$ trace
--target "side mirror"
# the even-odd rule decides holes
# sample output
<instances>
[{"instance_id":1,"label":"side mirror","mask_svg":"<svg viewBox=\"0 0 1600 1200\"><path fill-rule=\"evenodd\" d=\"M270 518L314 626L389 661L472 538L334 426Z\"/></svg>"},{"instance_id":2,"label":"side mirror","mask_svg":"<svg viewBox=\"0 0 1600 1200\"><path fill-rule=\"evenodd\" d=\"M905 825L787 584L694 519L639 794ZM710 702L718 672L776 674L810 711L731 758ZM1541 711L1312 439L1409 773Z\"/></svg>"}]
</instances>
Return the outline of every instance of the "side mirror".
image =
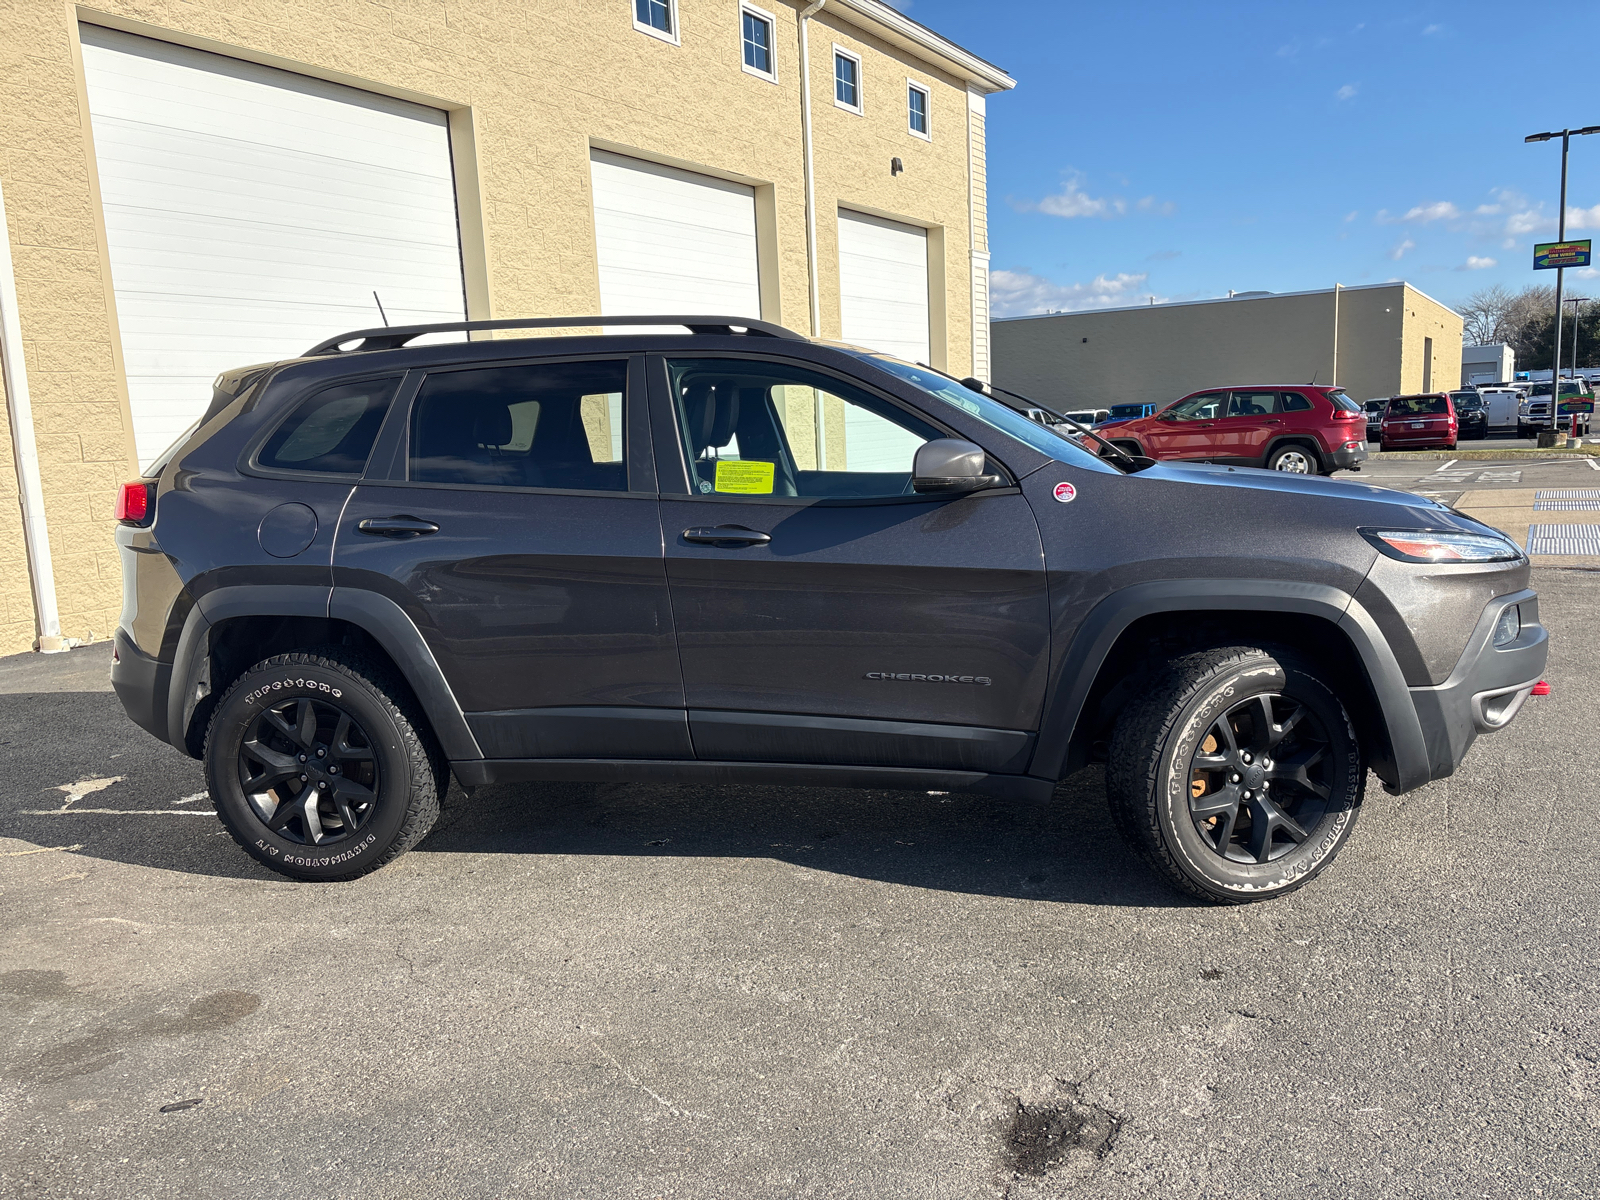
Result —
<instances>
[{"instance_id":1,"label":"side mirror","mask_svg":"<svg viewBox=\"0 0 1600 1200\"><path fill-rule=\"evenodd\" d=\"M922 444L915 453L912 475L913 490L919 494L959 495L1001 485L1002 480L998 475L986 473L986 455L982 448L973 443L960 439L937 439Z\"/></svg>"}]
</instances>

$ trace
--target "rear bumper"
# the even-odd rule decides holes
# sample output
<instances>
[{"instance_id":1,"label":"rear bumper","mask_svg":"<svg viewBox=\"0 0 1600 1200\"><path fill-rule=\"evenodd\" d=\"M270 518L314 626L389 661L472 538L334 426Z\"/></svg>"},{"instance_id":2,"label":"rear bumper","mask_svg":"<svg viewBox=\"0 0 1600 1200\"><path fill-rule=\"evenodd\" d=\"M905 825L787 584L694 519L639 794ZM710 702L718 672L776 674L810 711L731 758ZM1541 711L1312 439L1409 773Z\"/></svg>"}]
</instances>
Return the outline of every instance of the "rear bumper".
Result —
<instances>
[{"instance_id":1,"label":"rear bumper","mask_svg":"<svg viewBox=\"0 0 1600 1200\"><path fill-rule=\"evenodd\" d=\"M1367 446L1363 443L1356 445L1348 445L1342 446L1333 453L1332 458L1333 465L1337 468L1348 468L1353 467L1367 459L1369 454Z\"/></svg>"},{"instance_id":2,"label":"rear bumper","mask_svg":"<svg viewBox=\"0 0 1600 1200\"><path fill-rule=\"evenodd\" d=\"M1440 685L1408 689L1423 737L1427 764L1415 764L1391 791L1397 793L1452 774L1477 738L1507 727L1545 671L1548 654L1548 634L1538 620L1537 593L1529 590L1495 598L1485 609L1475 627L1464 652L1448 679ZM1497 649L1491 643L1494 628L1502 612L1511 605L1520 606L1522 629L1516 641Z\"/></svg>"},{"instance_id":3,"label":"rear bumper","mask_svg":"<svg viewBox=\"0 0 1600 1200\"><path fill-rule=\"evenodd\" d=\"M173 664L162 662L140 651L126 632L119 627L114 636L114 659L110 674L113 688L129 717L141 727L163 741L167 740L167 702Z\"/></svg>"}]
</instances>

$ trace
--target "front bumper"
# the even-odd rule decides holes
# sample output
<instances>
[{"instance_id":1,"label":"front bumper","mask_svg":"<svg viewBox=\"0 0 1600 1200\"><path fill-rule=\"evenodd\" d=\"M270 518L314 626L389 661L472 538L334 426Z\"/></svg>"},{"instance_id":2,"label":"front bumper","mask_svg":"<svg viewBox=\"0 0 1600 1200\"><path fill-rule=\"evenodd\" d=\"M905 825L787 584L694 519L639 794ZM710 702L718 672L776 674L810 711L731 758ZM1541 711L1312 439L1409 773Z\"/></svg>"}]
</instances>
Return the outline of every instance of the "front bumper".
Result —
<instances>
[{"instance_id":1,"label":"front bumper","mask_svg":"<svg viewBox=\"0 0 1600 1200\"><path fill-rule=\"evenodd\" d=\"M1439 685L1409 689L1423 737L1427 761L1427 777L1410 785L1451 776L1478 736L1499 731L1511 722L1544 672L1548 654L1548 632L1539 624L1537 594L1531 589L1495 598L1483 611L1463 653L1449 677ZM1509 644L1498 648L1492 645L1493 632L1502 612L1512 604L1521 607L1521 634Z\"/></svg>"},{"instance_id":2,"label":"front bumper","mask_svg":"<svg viewBox=\"0 0 1600 1200\"><path fill-rule=\"evenodd\" d=\"M1347 469L1353 467L1367 459L1369 453L1365 443L1349 443L1336 450L1332 456L1334 467Z\"/></svg>"}]
</instances>

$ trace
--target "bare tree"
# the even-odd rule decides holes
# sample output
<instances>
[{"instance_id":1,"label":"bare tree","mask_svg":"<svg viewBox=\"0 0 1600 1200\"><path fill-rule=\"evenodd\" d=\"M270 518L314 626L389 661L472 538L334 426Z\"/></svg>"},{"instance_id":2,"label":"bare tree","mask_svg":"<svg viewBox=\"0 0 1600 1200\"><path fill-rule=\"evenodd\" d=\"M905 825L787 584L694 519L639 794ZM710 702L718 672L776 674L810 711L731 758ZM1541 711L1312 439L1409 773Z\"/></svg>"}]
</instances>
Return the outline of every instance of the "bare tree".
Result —
<instances>
[{"instance_id":1,"label":"bare tree","mask_svg":"<svg viewBox=\"0 0 1600 1200\"><path fill-rule=\"evenodd\" d=\"M1493 345L1508 340L1505 334L1508 315L1517 298L1503 286L1498 284L1476 291L1459 309L1464 321L1463 342L1469 346Z\"/></svg>"}]
</instances>

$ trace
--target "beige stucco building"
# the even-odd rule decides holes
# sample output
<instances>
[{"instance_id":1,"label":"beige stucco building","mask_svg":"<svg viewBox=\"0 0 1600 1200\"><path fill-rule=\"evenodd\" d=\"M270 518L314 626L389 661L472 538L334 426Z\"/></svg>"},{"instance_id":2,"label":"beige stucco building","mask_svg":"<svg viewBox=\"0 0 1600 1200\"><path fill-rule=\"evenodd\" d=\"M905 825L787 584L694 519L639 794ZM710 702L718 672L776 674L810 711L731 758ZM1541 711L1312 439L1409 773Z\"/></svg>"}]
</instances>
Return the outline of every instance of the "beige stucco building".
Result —
<instances>
[{"instance_id":1,"label":"beige stucco building","mask_svg":"<svg viewBox=\"0 0 1600 1200\"><path fill-rule=\"evenodd\" d=\"M52 0L3 0L0 18L0 180L9 263L0 255L0 325L9 391L0 441L0 654L110 635L122 587L110 529L116 489L205 407L208 379L222 368L297 354L323 335L393 320L723 311L914 354L959 375L989 373L984 96L1014 86L1003 72L876 0L742 3L738 0L404 0L113 0L93 9Z\"/></svg>"},{"instance_id":2,"label":"beige stucco building","mask_svg":"<svg viewBox=\"0 0 1600 1200\"><path fill-rule=\"evenodd\" d=\"M1458 314L1405 282L1283 294L1252 293L1224 299L1034 316L996 321L992 328L995 382L1051 405L1072 409L1103 408L1116 403L1167 403L1199 389L1232 384L1337 382L1357 401L1400 393L1457 388L1460 382L1463 321Z\"/></svg>"}]
</instances>

